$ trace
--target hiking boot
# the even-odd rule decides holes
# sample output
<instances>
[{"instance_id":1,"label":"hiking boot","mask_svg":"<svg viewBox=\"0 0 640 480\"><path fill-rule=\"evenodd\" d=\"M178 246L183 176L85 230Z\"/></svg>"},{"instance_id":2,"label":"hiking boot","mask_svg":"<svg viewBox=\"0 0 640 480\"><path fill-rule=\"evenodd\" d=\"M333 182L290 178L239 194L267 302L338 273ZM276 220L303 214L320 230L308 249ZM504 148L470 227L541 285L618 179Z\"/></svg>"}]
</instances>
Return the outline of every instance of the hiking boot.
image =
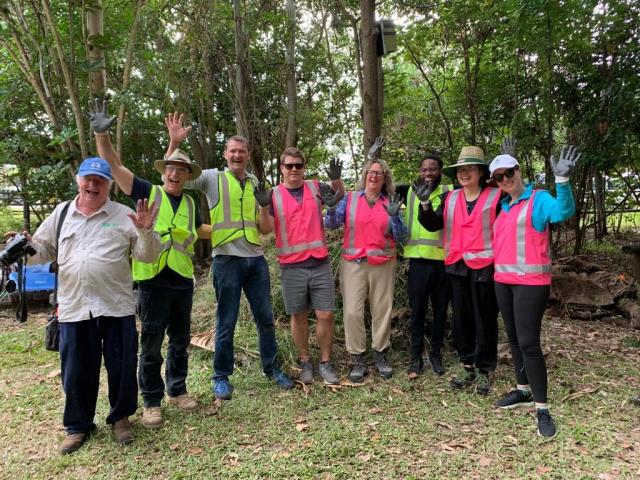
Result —
<instances>
[{"instance_id":1,"label":"hiking boot","mask_svg":"<svg viewBox=\"0 0 640 480\"><path fill-rule=\"evenodd\" d=\"M281 370L277 367L275 367L269 376L281 389L288 390L294 388L294 383L289 376L288 376Z\"/></svg>"},{"instance_id":2,"label":"hiking boot","mask_svg":"<svg viewBox=\"0 0 640 480\"><path fill-rule=\"evenodd\" d=\"M214 387L214 394L217 399L224 400L229 400L232 398L232 394L234 389L228 379L224 378L222 379L215 380Z\"/></svg>"},{"instance_id":3,"label":"hiking boot","mask_svg":"<svg viewBox=\"0 0 640 480\"><path fill-rule=\"evenodd\" d=\"M88 437L88 433L76 433L65 436L63 441L59 448L59 453L64 455L72 453L78 450L84 444Z\"/></svg>"},{"instance_id":4,"label":"hiking boot","mask_svg":"<svg viewBox=\"0 0 640 480\"><path fill-rule=\"evenodd\" d=\"M537 424L538 434L543 437L548 438L553 437L556 433L556 429L555 424L548 410L544 409L538 409L537 412Z\"/></svg>"},{"instance_id":5,"label":"hiking boot","mask_svg":"<svg viewBox=\"0 0 640 480\"><path fill-rule=\"evenodd\" d=\"M352 362L351 369L348 375L349 379L352 383L360 383L364 381L364 377L368 375L368 368L366 363L365 354L352 355Z\"/></svg>"},{"instance_id":6,"label":"hiking boot","mask_svg":"<svg viewBox=\"0 0 640 480\"><path fill-rule=\"evenodd\" d=\"M530 407L534 405L534 402L532 397L531 392L526 392L522 390L516 389L506 394L499 399L495 404L498 407L504 409L511 409L521 407Z\"/></svg>"},{"instance_id":7,"label":"hiking boot","mask_svg":"<svg viewBox=\"0 0 640 480\"><path fill-rule=\"evenodd\" d=\"M388 379L392 377L393 370L391 366L388 361L387 357L386 352L382 352L374 351L374 364L377 369L379 373L384 379Z\"/></svg>"},{"instance_id":8,"label":"hiking boot","mask_svg":"<svg viewBox=\"0 0 640 480\"><path fill-rule=\"evenodd\" d=\"M335 385L339 384L339 379L333 368L332 364L328 361L324 362L320 362L318 365L318 370L320 375L323 379L325 384L331 385Z\"/></svg>"},{"instance_id":9,"label":"hiking boot","mask_svg":"<svg viewBox=\"0 0 640 480\"><path fill-rule=\"evenodd\" d=\"M424 372L424 363L422 359L417 357L412 357L408 368L407 373L412 378Z\"/></svg>"},{"instance_id":10,"label":"hiking boot","mask_svg":"<svg viewBox=\"0 0 640 480\"><path fill-rule=\"evenodd\" d=\"M129 420L128 417L124 417L115 422L112 426L113 435L117 443L124 445L129 444L133 442L132 425Z\"/></svg>"},{"instance_id":11,"label":"hiking boot","mask_svg":"<svg viewBox=\"0 0 640 480\"><path fill-rule=\"evenodd\" d=\"M183 394L175 397L168 396L168 403L172 404L178 407L179 409L187 411L193 411L198 408L198 404L196 400L187 394Z\"/></svg>"},{"instance_id":12,"label":"hiking boot","mask_svg":"<svg viewBox=\"0 0 640 480\"><path fill-rule=\"evenodd\" d=\"M476 375L474 367L466 368L468 367L462 367L462 369L450 382L450 384L453 389L460 390L465 388L471 385L475 381Z\"/></svg>"},{"instance_id":13,"label":"hiking boot","mask_svg":"<svg viewBox=\"0 0 640 480\"><path fill-rule=\"evenodd\" d=\"M143 410L142 423L144 427L151 429L155 429L160 428L163 422L162 411L160 406L154 406L152 407L144 407Z\"/></svg>"},{"instance_id":14,"label":"hiking boot","mask_svg":"<svg viewBox=\"0 0 640 480\"><path fill-rule=\"evenodd\" d=\"M440 357L430 357L431 368L434 373L440 376L444 374L446 370L445 369L443 365L442 358Z\"/></svg>"},{"instance_id":15,"label":"hiking boot","mask_svg":"<svg viewBox=\"0 0 640 480\"><path fill-rule=\"evenodd\" d=\"M302 360L298 362L301 371L298 378L303 384L309 384L313 383L313 369L312 365L310 361L302 361Z\"/></svg>"},{"instance_id":16,"label":"hiking boot","mask_svg":"<svg viewBox=\"0 0 640 480\"><path fill-rule=\"evenodd\" d=\"M489 374L487 373L480 372L477 378L477 383L475 389L476 394L485 395L489 393L491 386L491 379Z\"/></svg>"}]
</instances>

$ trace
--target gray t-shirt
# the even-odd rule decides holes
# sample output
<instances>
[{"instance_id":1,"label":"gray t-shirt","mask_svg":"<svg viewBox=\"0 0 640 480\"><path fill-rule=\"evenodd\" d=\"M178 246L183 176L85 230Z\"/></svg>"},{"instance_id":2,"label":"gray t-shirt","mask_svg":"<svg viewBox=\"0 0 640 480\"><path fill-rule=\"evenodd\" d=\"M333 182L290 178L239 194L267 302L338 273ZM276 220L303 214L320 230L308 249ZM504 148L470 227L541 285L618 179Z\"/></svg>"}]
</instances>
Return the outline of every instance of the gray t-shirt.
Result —
<instances>
[{"instance_id":1,"label":"gray t-shirt","mask_svg":"<svg viewBox=\"0 0 640 480\"><path fill-rule=\"evenodd\" d=\"M189 189L198 190L204 193L210 210L219 203L219 198L218 178L221 172L217 169L205 169L198 178L187 183L185 188ZM247 241L245 237L241 237L212 249L212 257L220 255L226 255L242 257L256 257L264 254L261 246L253 244ZM257 181L253 175L247 172L247 179Z\"/></svg>"}]
</instances>

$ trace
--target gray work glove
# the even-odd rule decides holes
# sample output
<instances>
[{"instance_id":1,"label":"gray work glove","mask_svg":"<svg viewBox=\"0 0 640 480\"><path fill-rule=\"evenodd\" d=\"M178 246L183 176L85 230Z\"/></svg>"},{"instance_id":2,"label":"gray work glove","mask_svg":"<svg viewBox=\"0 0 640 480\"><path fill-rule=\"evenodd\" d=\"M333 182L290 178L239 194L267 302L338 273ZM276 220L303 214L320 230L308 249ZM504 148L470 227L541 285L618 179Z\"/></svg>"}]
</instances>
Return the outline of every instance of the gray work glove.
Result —
<instances>
[{"instance_id":1,"label":"gray work glove","mask_svg":"<svg viewBox=\"0 0 640 480\"><path fill-rule=\"evenodd\" d=\"M329 167L325 170L330 180L338 180L341 178L341 174L343 165L342 161L333 156L330 161Z\"/></svg>"},{"instance_id":2,"label":"gray work glove","mask_svg":"<svg viewBox=\"0 0 640 480\"><path fill-rule=\"evenodd\" d=\"M377 137L368 152L367 157L370 161L378 157L378 153L386 141L385 141L384 137Z\"/></svg>"},{"instance_id":3,"label":"gray work glove","mask_svg":"<svg viewBox=\"0 0 640 480\"><path fill-rule=\"evenodd\" d=\"M107 133L117 118L116 116L108 117L108 101L104 99L101 103L97 98L93 102L89 100L89 114L90 126L94 133L100 134Z\"/></svg>"},{"instance_id":4,"label":"gray work glove","mask_svg":"<svg viewBox=\"0 0 640 480\"><path fill-rule=\"evenodd\" d=\"M551 156L550 161L551 168L555 176L567 178L569 177L572 169L580 159L581 154L574 145L564 146L557 162L554 155Z\"/></svg>"},{"instance_id":5,"label":"gray work glove","mask_svg":"<svg viewBox=\"0 0 640 480\"><path fill-rule=\"evenodd\" d=\"M254 196L260 207L269 207L272 203L272 190L268 188L264 182L258 182L254 190Z\"/></svg>"},{"instance_id":6,"label":"gray work glove","mask_svg":"<svg viewBox=\"0 0 640 480\"><path fill-rule=\"evenodd\" d=\"M320 183L319 187L320 191L318 196L327 207L331 209L337 205L343 196L342 192L338 190L339 191L334 192L330 186L326 184Z\"/></svg>"},{"instance_id":7,"label":"gray work glove","mask_svg":"<svg viewBox=\"0 0 640 480\"><path fill-rule=\"evenodd\" d=\"M385 205L385 209L389 216L394 217L398 217L402 202L402 198L398 194L394 194L389 197L389 204Z\"/></svg>"},{"instance_id":8,"label":"gray work glove","mask_svg":"<svg viewBox=\"0 0 640 480\"><path fill-rule=\"evenodd\" d=\"M430 197L435 188L435 182L428 182L420 181L413 184L414 191L420 202L430 202Z\"/></svg>"},{"instance_id":9,"label":"gray work glove","mask_svg":"<svg viewBox=\"0 0 640 480\"><path fill-rule=\"evenodd\" d=\"M513 137L509 136L505 136L501 145L501 154L507 154L511 156L517 160L517 139Z\"/></svg>"}]
</instances>

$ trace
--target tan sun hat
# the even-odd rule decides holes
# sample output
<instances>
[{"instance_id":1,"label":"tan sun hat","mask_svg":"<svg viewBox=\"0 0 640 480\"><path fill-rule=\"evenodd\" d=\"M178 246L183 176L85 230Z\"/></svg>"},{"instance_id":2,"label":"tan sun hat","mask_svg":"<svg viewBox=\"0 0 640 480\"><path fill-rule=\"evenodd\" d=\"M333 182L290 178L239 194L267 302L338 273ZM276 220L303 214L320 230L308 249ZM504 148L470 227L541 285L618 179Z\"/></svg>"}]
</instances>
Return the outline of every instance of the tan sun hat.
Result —
<instances>
[{"instance_id":1,"label":"tan sun hat","mask_svg":"<svg viewBox=\"0 0 640 480\"><path fill-rule=\"evenodd\" d=\"M449 166L443 167L442 172L446 175L455 180L457 167L468 165L479 165L488 170L488 166L485 162L482 148L475 146L464 146L462 149L457 162Z\"/></svg>"},{"instance_id":2,"label":"tan sun hat","mask_svg":"<svg viewBox=\"0 0 640 480\"><path fill-rule=\"evenodd\" d=\"M162 175L165 173L165 168L168 163L171 162L179 164L183 164L190 169L192 180L200 176L202 169L197 163L191 161L189 157L180 149L176 149L169 156L165 156L165 158L154 162L154 166L158 172Z\"/></svg>"}]
</instances>

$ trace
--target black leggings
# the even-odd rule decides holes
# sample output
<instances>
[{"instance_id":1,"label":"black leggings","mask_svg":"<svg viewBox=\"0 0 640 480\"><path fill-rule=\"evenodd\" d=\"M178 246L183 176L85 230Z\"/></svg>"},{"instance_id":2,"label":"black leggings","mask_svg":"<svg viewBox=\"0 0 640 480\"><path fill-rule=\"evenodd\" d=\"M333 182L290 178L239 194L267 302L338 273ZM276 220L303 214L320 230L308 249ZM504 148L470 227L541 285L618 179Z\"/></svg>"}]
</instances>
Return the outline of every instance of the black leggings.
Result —
<instances>
[{"instance_id":1,"label":"black leggings","mask_svg":"<svg viewBox=\"0 0 640 480\"><path fill-rule=\"evenodd\" d=\"M498 304L509 339L517 381L519 385L530 385L534 401L538 403L547 403L547 371L545 361L540 343L540 336L542 319L550 292L550 285L515 285L496 282L495 289Z\"/></svg>"}]
</instances>

